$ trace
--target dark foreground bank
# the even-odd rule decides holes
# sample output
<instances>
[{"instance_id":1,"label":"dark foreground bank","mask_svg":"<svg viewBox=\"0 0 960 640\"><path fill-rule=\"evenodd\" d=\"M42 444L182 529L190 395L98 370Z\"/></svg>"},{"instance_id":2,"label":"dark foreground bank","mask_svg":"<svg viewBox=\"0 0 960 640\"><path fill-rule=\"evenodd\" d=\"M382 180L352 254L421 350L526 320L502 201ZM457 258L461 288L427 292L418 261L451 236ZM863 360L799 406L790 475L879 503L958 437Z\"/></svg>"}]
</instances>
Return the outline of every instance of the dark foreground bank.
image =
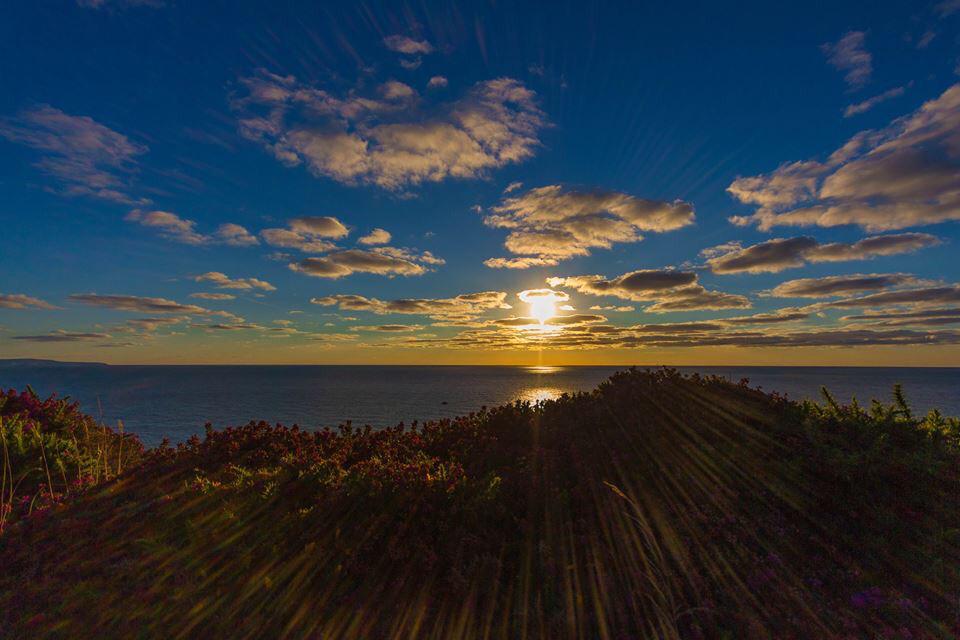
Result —
<instances>
[{"instance_id":1,"label":"dark foreground bank","mask_svg":"<svg viewBox=\"0 0 960 640\"><path fill-rule=\"evenodd\" d=\"M383 430L300 431L258 423L208 434L179 446L144 450L136 438L104 428L65 403L9 393L3 401L4 522L0 542L0 637L413 638L755 638L951 638L960 632L960 423L933 414L918 419L900 397L892 406L848 407L795 403L714 378L684 377L673 370L616 374L596 390L542 403L507 405L457 419Z\"/></svg>"}]
</instances>

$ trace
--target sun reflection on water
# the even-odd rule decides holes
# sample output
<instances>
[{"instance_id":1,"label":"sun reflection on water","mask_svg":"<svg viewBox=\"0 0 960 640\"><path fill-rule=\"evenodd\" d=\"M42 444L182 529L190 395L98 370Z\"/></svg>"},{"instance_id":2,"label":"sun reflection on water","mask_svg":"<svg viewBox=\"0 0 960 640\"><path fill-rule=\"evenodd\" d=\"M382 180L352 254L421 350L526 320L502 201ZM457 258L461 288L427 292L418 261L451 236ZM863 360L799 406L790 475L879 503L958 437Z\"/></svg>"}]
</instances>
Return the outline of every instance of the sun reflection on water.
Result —
<instances>
[{"instance_id":1,"label":"sun reflection on water","mask_svg":"<svg viewBox=\"0 0 960 640\"><path fill-rule=\"evenodd\" d=\"M519 399L525 402L535 403L559 398L563 393L562 389L549 387L534 387L523 390Z\"/></svg>"},{"instance_id":2,"label":"sun reflection on water","mask_svg":"<svg viewBox=\"0 0 960 640\"><path fill-rule=\"evenodd\" d=\"M541 365L539 366L529 366L525 368L528 373L537 374L551 374L560 372L564 370L564 367L556 366Z\"/></svg>"}]
</instances>

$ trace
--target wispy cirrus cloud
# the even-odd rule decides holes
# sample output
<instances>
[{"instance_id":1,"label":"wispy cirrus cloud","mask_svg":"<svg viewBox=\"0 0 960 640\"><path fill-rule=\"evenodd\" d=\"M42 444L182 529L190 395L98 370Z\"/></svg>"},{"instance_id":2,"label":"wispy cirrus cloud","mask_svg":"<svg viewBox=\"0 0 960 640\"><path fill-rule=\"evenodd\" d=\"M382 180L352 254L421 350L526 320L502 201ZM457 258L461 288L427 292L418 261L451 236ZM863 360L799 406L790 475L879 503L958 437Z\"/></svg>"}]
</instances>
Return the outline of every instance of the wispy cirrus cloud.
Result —
<instances>
[{"instance_id":1,"label":"wispy cirrus cloud","mask_svg":"<svg viewBox=\"0 0 960 640\"><path fill-rule=\"evenodd\" d=\"M707 257L707 264L714 273L721 274L744 273L773 273L802 266L807 263L854 261L908 253L940 244L941 240L935 236L923 233L905 233L869 237L853 243L821 243L811 237L777 238L743 248L739 243L730 243L705 250L700 254Z\"/></svg>"},{"instance_id":2,"label":"wispy cirrus cloud","mask_svg":"<svg viewBox=\"0 0 960 640\"><path fill-rule=\"evenodd\" d=\"M513 78L501 78L477 83L467 94L455 102L424 110L421 97L409 86L394 80L380 85L372 96L351 92L340 98L325 90L301 83L293 76L280 76L261 69L256 75L239 80L246 93L231 100L238 117L241 135L262 145L281 162L290 166L305 165L314 175L326 177L348 185L369 184L396 191L425 182L437 182L450 178L477 178L492 169L530 159L540 144L539 133L548 123L537 105L535 93Z\"/></svg>"},{"instance_id":3,"label":"wispy cirrus cloud","mask_svg":"<svg viewBox=\"0 0 960 640\"><path fill-rule=\"evenodd\" d=\"M137 158L148 151L147 147L134 141L87 116L71 115L49 105L40 105L20 112L16 117L0 119L0 138L35 149L42 156L33 165L59 184L50 190L66 196L86 196L126 204L147 202L130 194L130 182L137 169Z\"/></svg>"},{"instance_id":4,"label":"wispy cirrus cloud","mask_svg":"<svg viewBox=\"0 0 960 640\"><path fill-rule=\"evenodd\" d=\"M642 238L640 231L665 232L693 224L695 215L691 204L681 201L667 202L643 199L625 193L599 189L587 191L566 190L559 184L533 189L519 196L507 197L484 218L486 226L510 230L503 246L517 257L488 259L484 264L489 267L522 269L534 266L552 265L572 257L589 255L593 248L610 248L613 244L639 242Z\"/></svg>"},{"instance_id":5,"label":"wispy cirrus cloud","mask_svg":"<svg viewBox=\"0 0 960 640\"><path fill-rule=\"evenodd\" d=\"M844 112L844 117L848 118L868 111L878 104L903 95L906 89L906 86L899 86L857 103L851 104L847 106Z\"/></svg>"},{"instance_id":6,"label":"wispy cirrus cloud","mask_svg":"<svg viewBox=\"0 0 960 640\"><path fill-rule=\"evenodd\" d=\"M127 214L124 219L155 231L168 240L192 245L221 244L232 246L250 246L259 244L258 240L242 226L232 223L221 224L212 234L205 234L197 231L195 221L183 218L172 212L156 210L152 211L145 211L138 209L134 209Z\"/></svg>"},{"instance_id":7,"label":"wispy cirrus cloud","mask_svg":"<svg viewBox=\"0 0 960 640\"><path fill-rule=\"evenodd\" d=\"M784 164L769 174L738 178L727 188L730 194L743 203L760 205L752 215L730 217L732 223L743 226L754 224L764 231L780 226L810 226L829 227L857 225L871 231L893 230L960 219L960 94L960 85L954 85L910 114L897 119L881 130L859 132L823 161L811 160Z\"/></svg>"},{"instance_id":8,"label":"wispy cirrus cloud","mask_svg":"<svg viewBox=\"0 0 960 640\"><path fill-rule=\"evenodd\" d=\"M850 31L835 43L828 43L821 46L821 50L827 57L828 62L838 70L844 73L845 81L851 89L858 89L865 85L870 79L872 72L872 56L865 48L866 33L860 31Z\"/></svg>"}]
</instances>

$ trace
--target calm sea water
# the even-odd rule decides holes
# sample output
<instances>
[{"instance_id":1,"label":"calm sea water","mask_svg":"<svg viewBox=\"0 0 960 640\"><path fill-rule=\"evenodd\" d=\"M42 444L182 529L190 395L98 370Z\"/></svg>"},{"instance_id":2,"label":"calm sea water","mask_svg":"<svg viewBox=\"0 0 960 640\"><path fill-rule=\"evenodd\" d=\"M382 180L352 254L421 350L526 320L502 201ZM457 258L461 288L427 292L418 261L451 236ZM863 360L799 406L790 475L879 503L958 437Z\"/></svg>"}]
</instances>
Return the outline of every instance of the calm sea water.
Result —
<instances>
[{"instance_id":1,"label":"calm sea water","mask_svg":"<svg viewBox=\"0 0 960 640\"><path fill-rule=\"evenodd\" d=\"M146 444L156 444L165 436L175 443L203 430L205 421L221 427L259 419L309 427L334 426L346 420L381 427L407 421L456 416L517 399L539 400L578 390L589 390L618 369L614 367L289 366L45 366L0 364L0 388L23 388L29 384L42 396L54 392L80 401L84 410L113 424L123 419L126 431L138 433ZM855 395L863 404L873 398L888 400L894 383L901 383L916 412L936 408L949 415L960 415L960 368L681 367L681 371L723 375L735 381L744 378L768 391L779 391L794 399L818 398L821 385L826 385L838 399L848 400Z\"/></svg>"}]
</instances>

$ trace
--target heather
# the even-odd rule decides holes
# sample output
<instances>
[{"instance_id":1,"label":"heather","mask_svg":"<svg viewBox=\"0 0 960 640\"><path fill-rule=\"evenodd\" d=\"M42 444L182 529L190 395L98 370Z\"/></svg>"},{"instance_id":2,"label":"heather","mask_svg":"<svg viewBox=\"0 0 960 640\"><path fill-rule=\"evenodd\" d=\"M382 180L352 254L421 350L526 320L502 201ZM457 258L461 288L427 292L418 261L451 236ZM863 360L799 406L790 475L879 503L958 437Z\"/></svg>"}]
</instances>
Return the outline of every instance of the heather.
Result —
<instances>
[{"instance_id":1,"label":"heather","mask_svg":"<svg viewBox=\"0 0 960 640\"><path fill-rule=\"evenodd\" d=\"M960 422L936 414L915 417L898 388L890 404L842 405L826 393L824 404L799 403L715 378L630 369L593 390L534 405L517 402L459 418L374 430L344 425L335 430L310 431L260 422L208 433L180 445L143 451L129 436L106 429L67 402L8 392L2 410L4 434L49 434L4 459L24 495L39 496L32 509L19 506L0 537L0 636L15 638L153 637L258 638L811 638L951 638L960 632Z\"/></svg>"},{"instance_id":2,"label":"heather","mask_svg":"<svg viewBox=\"0 0 960 640\"><path fill-rule=\"evenodd\" d=\"M82 413L77 403L55 397L42 399L29 387L22 392L10 390L0 395L0 534L14 521L37 510L42 510L92 486L118 476L126 466L136 465L144 449L136 436L122 433L122 423L118 432Z\"/></svg>"}]
</instances>

